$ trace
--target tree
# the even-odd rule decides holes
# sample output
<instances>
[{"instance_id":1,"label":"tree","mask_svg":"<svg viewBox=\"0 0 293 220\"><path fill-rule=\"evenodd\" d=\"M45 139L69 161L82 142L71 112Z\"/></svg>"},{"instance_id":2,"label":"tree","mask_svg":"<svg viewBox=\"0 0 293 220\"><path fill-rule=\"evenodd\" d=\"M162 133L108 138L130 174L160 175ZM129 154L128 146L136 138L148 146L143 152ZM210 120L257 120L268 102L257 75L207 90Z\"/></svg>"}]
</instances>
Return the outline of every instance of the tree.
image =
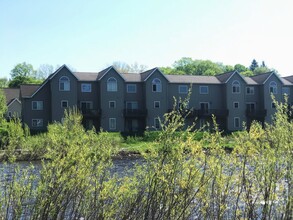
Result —
<instances>
[{"instance_id":1,"label":"tree","mask_svg":"<svg viewBox=\"0 0 293 220\"><path fill-rule=\"evenodd\" d=\"M263 66L255 68L254 72L253 70L254 75L258 75L264 73L270 72L271 70L265 66Z\"/></svg>"},{"instance_id":2,"label":"tree","mask_svg":"<svg viewBox=\"0 0 293 220\"><path fill-rule=\"evenodd\" d=\"M1 126L3 117L7 110L6 99L5 95L4 95L2 90L0 90L0 124Z\"/></svg>"},{"instance_id":3,"label":"tree","mask_svg":"<svg viewBox=\"0 0 293 220\"><path fill-rule=\"evenodd\" d=\"M249 69L244 66L245 65L240 64L236 64L235 66L234 64L234 69L239 72L239 73L244 72L248 70Z\"/></svg>"},{"instance_id":4,"label":"tree","mask_svg":"<svg viewBox=\"0 0 293 220\"><path fill-rule=\"evenodd\" d=\"M259 67L257 62L254 58L249 68L252 72L253 71L258 67Z\"/></svg>"},{"instance_id":5,"label":"tree","mask_svg":"<svg viewBox=\"0 0 293 220\"><path fill-rule=\"evenodd\" d=\"M19 64L18 64L12 69L10 74L12 79L11 80L9 83L9 87L18 87L22 84L26 84L26 83L30 84L35 83L40 83L43 81L37 78L37 71L33 69L33 66L24 62Z\"/></svg>"},{"instance_id":6,"label":"tree","mask_svg":"<svg viewBox=\"0 0 293 220\"><path fill-rule=\"evenodd\" d=\"M140 73L146 70L147 68L147 66L142 64L138 64L136 61L134 64L130 64L130 65L124 62L120 61L114 61L112 64L112 65L118 72L123 73Z\"/></svg>"},{"instance_id":7,"label":"tree","mask_svg":"<svg viewBox=\"0 0 293 220\"><path fill-rule=\"evenodd\" d=\"M55 71L53 65L47 64L44 64L40 65L40 66L37 71L36 78L41 79L45 79L51 74Z\"/></svg>"},{"instance_id":8,"label":"tree","mask_svg":"<svg viewBox=\"0 0 293 220\"><path fill-rule=\"evenodd\" d=\"M0 88L4 88L8 86L8 79L6 78L0 78Z\"/></svg>"}]
</instances>

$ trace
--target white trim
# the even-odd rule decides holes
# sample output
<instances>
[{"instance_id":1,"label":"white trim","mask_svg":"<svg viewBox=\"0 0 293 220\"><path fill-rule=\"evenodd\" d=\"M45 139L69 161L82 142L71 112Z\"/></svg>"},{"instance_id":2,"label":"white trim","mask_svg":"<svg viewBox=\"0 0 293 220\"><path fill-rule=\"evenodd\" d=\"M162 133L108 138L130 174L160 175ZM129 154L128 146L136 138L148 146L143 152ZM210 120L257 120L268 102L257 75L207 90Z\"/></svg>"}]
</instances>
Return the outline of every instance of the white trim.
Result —
<instances>
[{"instance_id":1,"label":"white trim","mask_svg":"<svg viewBox=\"0 0 293 220\"><path fill-rule=\"evenodd\" d=\"M270 93L274 94L278 94L278 86L276 82L275 81L271 81L269 84L269 95ZM272 83L276 84L274 85L276 86L271 86ZM273 92L271 92L271 88L273 88Z\"/></svg>"},{"instance_id":2,"label":"white trim","mask_svg":"<svg viewBox=\"0 0 293 220\"><path fill-rule=\"evenodd\" d=\"M151 83L152 88L152 92L153 92L157 93L162 92L162 81L158 78L154 78ZM154 83L155 80L158 80L160 82L158 83ZM154 84L156 87L155 86L156 90L155 92L154 90Z\"/></svg>"},{"instance_id":3,"label":"white trim","mask_svg":"<svg viewBox=\"0 0 293 220\"><path fill-rule=\"evenodd\" d=\"M125 108L127 109L138 109L138 102L136 101L126 101L125 106L126 104ZM131 103L131 108L128 108L128 104L130 104ZM136 104L136 108L133 108L133 105L132 104Z\"/></svg>"},{"instance_id":4,"label":"white trim","mask_svg":"<svg viewBox=\"0 0 293 220\"><path fill-rule=\"evenodd\" d=\"M92 84L90 83L81 83L81 92L84 93L91 93L92 91ZM83 86L85 86L85 85L89 86L88 85L90 86L89 89L90 87L89 91L83 91Z\"/></svg>"},{"instance_id":5,"label":"white trim","mask_svg":"<svg viewBox=\"0 0 293 220\"><path fill-rule=\"evenodd\" d=\"M90 108L85 108L88 109L92 109L93 107L93 101L80 101L80 108L82 108L82 104L85 103L86 105L89 104L90 106Z\"/></svg>"},{"instance_id":6,"label":"white trim","mask_svg":"<svg viewBox=\"0 0 293 220\"><path fill-rule=\"evenodd\" d=\"M54 72L56 73L51 74L51 76L47 78L35 92L30 96L23 97L26 98L31 98L42 88L47 84L47 82L57 75L57 73L58 73L64 68L65 68L78 80L77 78L69 68L64 64L65 65L63 65Z\"/></svg>"},{"instance_id":7,"label":"white trim","mask_svg":"<svg viewBox=\"0 0 293 220\"><path fill-rule=\"evenodd\" d=\"M154 120L154 128L159 129L161 128L160 123L160 121L158 117L155 117ZM157 124L158 122L158 127L156 126Z\"/></svg>"},{"instance_id":8,"label":"white trim","mask_svg":"<svg viewBox=\"0 0 293 220\"><path fill-rule=\"evenodd\" d=\"M160 68L155 67L157 68L154 68L152 72L146 77L147 78L143 80L146 81L147 81L155 71L159 71L160 74L169 82L169 81L165 75L158 69ZM149 71L151 70L146 70L148 71L144 71L143 73Z\"/></svg>"},{"instance_id":9,"label":"white trim","mask_svg":"<svg viewBox=\"0 0 293 220\"><path fill-rule=\"evenodd\" d=\"M179 86L178 84L178 93L181 94L188 94L188 85L184 85L180 84ZM186 92L182 92L181 93L180 88L183 87L187 89Z\"/></svg>"},{"instance_id":10,"label":"white trim","mask_svg":"<svg viewBox=\"0 0 293 220\"><path fill-rule=\"evenodd\" d=\"M32 119L32 126L33 128L37 128L44 127L43 120L42 118L38 119ZM42 123L40 124L42 125L38 126L38 121L35 127L33 122L34 120L38 120Z\"/></svg>"},{"instance_id":11,"label":"white trim","mask_svg":"<svg viewBox=\"0 0 293 220\"><path fill-rule=\"evenodd\" d=\"M61 108L68 108L69 104L68 106L68 100L61 100ZM66 102L67 104L67 106L65 107L63 106L63 102Z\"/></svg>"},{"instance_id":12,"label":"white trim","mask_svg":"<svg viewBox=\"0 0 293 220\"><path fill-rule=\"evenodd\" d=\"M236 70L231 74L231 76L223 83L226 83L237 73L246 84L245 78Z\"/></svg>"},{"instance_id":13,"label":"white trim","mask_svg":"<svg viewBox=\"0 0 293 220\"><path fill-rule=\"evenodd\" d=\"M210 109L210 103L208 102L199 102L199 106L201 110L201 104L208 104L208 109Z\"/></svg>"},{"instance_id":14,"label":"white trim","mask_svg":"<svg viewBox=\"0 0 293 220\"><path fill-rule=\"evenodd\" d=\"M154 101L154 108L160 108L160 101ZM159 107L156 107L156 103L159 103Z\"/></svg>"},{"instance_id":15,"label":"white trim","mask_svg":"<svg viewBox=\"0 0 293 220\"><path fill-rule=\"evenodd\" d=\"M111 109L116 108L116 101L114 99L112 102L112 100L108 102L109 108ZM110 103L114 103L114 107L111 107Z\"/></svg>"},{"instance_id":16,"label":"white trim","mask_svg":"<svg viewBox=\"0 0 293 220\"><path fill-rule=\"evenodd\" d=\"M109 130L116 130L117 128L117 122L116 118L109 118ZM113 120L115 126L113 127L111 127L111 120Z\"/></svg>"},{"instance_id":17,"label":"white trim","mask_svg":"<svg viewBox=\"0 0 293 220\"><path fill-rule=\"evenodd\" d=\"M241 85L239 81L238 80L234 80L231 85L232 85L232 90L232 94L240 94L241 92ZM239 89L238 93L237 91L234 92L233 90L234 86L236 87L234 88L239 88ZM238 83L238 86L236 86L232 84L237 83Z\"/></svg>"},{"instance_id":18,"label":"white trim","mask_svg":"<svg viewBox=\"0 0 293 220\"><path fill-rule=\"evenodd\" d=\"M284 84L280 78L275 72L271 72L271 73L263 83L264 85L272 75L275 75L277 78L281 83L281 84L285 85Z\"/></svg>"},{"instance_id":19,"label":"white trim","mask_svg":"<svg viewBox=\"0 0 293 220\"><path fill-rule=\"evenodd\" d=\"M58 84L59 82L58 86L59 84L59 91L63 92L67 92L71 90L70 86L71 87L70 83L71 85L69 77L65 76L61 76L59 79ZM62 83L64 83L63 87L64 85L64 87L62 91L60 87L61 83L61 82L59 81L64 81ZM68 88L65 89L65 85L68 84ZM68 80L61 80L62 78L66 79L65 78Z\"/></svg>"},{"instance_id":20,"label":"white trim","mask_svg":"<svg viewBox=\"0 0 293 220\"><path fill-rule=\"evenodd\" d=\"M239 102L235 102L233 102L233 109L235 109L239 109L240 105ZM235 105L237 103L238 105L238 107L236 108Z\"/></svg>"},{"instance_id":21,"label":"white trim","mask_svg":"<svg viewBox=\"0 0 293 220\"><path fill-rule=\"evenodd\" d=\"M245 94L248 95L254 95L255 93L255 87L251 86L246 86L245 90ZM250 91L254 91L251 93L247 93L247 90L249 87Z\"/></svg>"},{"instance_id":22,"label":"white trim","mask_svg":"<svg viewBox=\"0 0 293 220\"><path fill-rule=\"evenodd\" d=\"M209 94L209 86L199 86L199 94L203 94L204 95ZM205 93L200 90L203 88L207 87L205 88L207 88L207 92Z\"/></svg>"},{"instance_id":23,"label":"white trim","mask_svg":"<svg viewBox=\"0 0 293 220\"><path fill-rule=\"evenodd\" d=\"M11 104L12 106L12 102L13 104L16 100L20 105L21 103L18 98L14 98L7 106L7 109Z\"/></svg>"},{"instance_id":24,"label":"white trim","mask_svg":"<svg viewBox=\"0 0 293 220\"><path fill-rule=\"evenodd\" d=\"M106 87L106 91L109 92L117 92L118 90L118 83L116 78L114 77L109 77L107 80ZM115 87L113 91L112 88L108 87L108 84L110 79L114 79L116 84L116 89ZM113 83L114 83L114 81L110 82ZM110 89L112 90L109 90Z\"/></svg>"},{"instance_id":25,"label":"white trim","mask_svg":"<svg viewBox=\"0 0 293 220\"><path fill-rule=\"evenodd\" d=\"M126 89L127 93L133 93L131 94L136 93L137 93L137 84L131 83L127 83L126 85ZM129 86L134 86L135 90L136 91L130 91L128 90Z\"/></svg>"},{"instance_id":26,"label":"white trim","mask_svg":"<svg viewBox=\"0 0 293 220\"><path fill-rule=\"evenodd\" d=\"M35 100L37 101L33 101L31 102L32 106L31 104L32 108L30 108L34 111L40 111L44 109L44 102L42 101ZM42 103L41 106L40 110L38 107L38 103ZM36 103L37 107L38 108L34 109L34 103Z\"/></svg>"},{"instance_id":27,"label":"white trim","mask_svg":"<svg viewBox=\"0 0 293 220\"><path fill-rule=\"evenodd\" d=\"M238 129L241 128L241 124L240 117L234 117L233 120L234 124L233 122L234 126L234 128ZM235 124L236 120L237 118L239 121L239 126L236 126L236 122Z\"/></svg>"},{"instance_id":28,"label":"white trim","mask_svg":"<svg viewBox=\"0 0 293 220\"><path fill-rule=\"evenodd\" d=\"M111 69L115 69L114 70L124 81L126 81L124 77L112 66L108 67L108 70L100 77L99 78L100 81ZM99 72L101 72L105 70L105 69L101 71Z\"/></svg>"}]
</instances>

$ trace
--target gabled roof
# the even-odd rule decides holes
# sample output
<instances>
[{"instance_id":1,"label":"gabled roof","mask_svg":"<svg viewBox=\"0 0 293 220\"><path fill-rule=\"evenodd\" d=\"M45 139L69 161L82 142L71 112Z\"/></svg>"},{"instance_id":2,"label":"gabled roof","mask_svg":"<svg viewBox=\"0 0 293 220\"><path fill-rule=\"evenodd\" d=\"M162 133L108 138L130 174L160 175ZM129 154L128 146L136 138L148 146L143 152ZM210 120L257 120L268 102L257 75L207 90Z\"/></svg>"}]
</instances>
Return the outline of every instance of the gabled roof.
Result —
<instances>
[{"instance_id":1,"label":"gabled roof","mask_svg":"<svg viewBox=\"0 0 293 220\"><path fill-rule=\"evenodd\" d=\"M260 75L256 75L249 77L259 84L264 84L268 78L272 75L273 72L267 72L269 73L258 74Z\"/></svg>"},{"instance_id":2,"label":"gabled roof","mask_svg":"<svg viewBox=\"0 0 293 220\"><path fill-rule=\"evenodd\" d=\"M13 102L14 99L19 99L20 95L20 89L18 88L4 88L3 91L4 96L5 94L6 100L6 104L8 105L12 102Z\"/></svg>"},{"instance_id":3,"label":"gabled roof","mask_svg":"<svg viewBox=\"0 0 293 220\"><path fill-rule=\"evenodd\" d=\"M37 90L40 89L41 85L31 84L22 84L24 85L20 85L20 94L22 98L26 98L30 97L35 93L36 93Z\"/></svg>"},{"instance_id":4,"label":"gabled roof","mask_svg":"<svg viewBox=\"0 0 293 220\"><path fill-rule=\"evenodd\" d=\"M8 105L7 103L7 107L8 107L14 103L15 102L19 103L20 106L21 104L21 103L18 98L14 98Z\"/></svg>"},{"instance_id":5,"label":"gabled roof","mask_svg":"<svg viewBox=\"0 0 293 220\"><path fill-rule=\"evenodd\" d=\"M141 77L142 76L138 73L121 73L121 74L127 83L128 82L142 82Z\"/></svg>"},{"instance_id":6,"label":"gabled roof","mask_svg":"<svg viewBox=\"0 0 293 220\"><path fill-rule=\"evenodd\" d=\"M98 76L98 80L100 80L112 69L124 80L125 80L121 74L122 73L120 73L112 66L109 67L99 72Z\"/></svg>"},{"instance_id":7,"label":"gabled roof","mask_svg":"<svg viewBox=\"0 0 293 220\"><path fill-rule=\"evenodd\" d=\"M217 75L216 74L217 79L222 83L226 83L233 75L235 72L236 71L232 71L224 73Z\"/></svg>"},{"instance_id":8,"label":"gabled roof","mask_svg":"<svg viewBox=\"0 0 293 220\"><path fill-rule=\"evenodd\" d=\"M293 85L290 81L285 78L280 78L283 84L284 85L288 86L289 85Z\"/></svg>"},{"instance_id":9,"label":"gabled roof","mask_svg":"<svg viewBox=\"0 0 293 220\"><path fill-rule=\"evenodd\" d=\"M165 75L169 82L172 83L181 83L198 84L221 84L217 77L213 76L207 76L189 75Z\"/></svg>"},{"instance_id":10,"label":"gabled roof","mask_svg":"<svg viewBox=\"0 0 293 220\"><path fill-rule=\"evenodd\" d=\"M258 85L256 81L255 81L250 77L244 77L245 82L249 85Z\"/></svg>"},{"instance_id":11,"label":"gabled roof","mask_svg":"<svg viewBox=\"0 0 293 220\"><path fill-rule=\"evenodd\" d=\"M293 75L285 77L283 77L283 78L292 83L293 83Z\"/></svg>"},{"instance_id":12,"label":"gabled roof","mask_svg":"<svg viewBox=\"0 0 293 220\"><path fill-rule=\"evenodd\" d=\"M99 73L97 72L75 72L73 73L79 81L97 81L99 77Z\"/></svg>"},{"instance_id":13,"label":"gabled roof","mask_svg":"<svg viewBox=\"0 0 293 220\"><path fill-rule=\"evenodd\" d=\"M165 74L162 73L159 68L156 67L156 68L151 69L141 73L140 72L141 78L142 81L146 81L153 73L157 71L168 81L168 79Z\"/></svg>"}]
</instances>

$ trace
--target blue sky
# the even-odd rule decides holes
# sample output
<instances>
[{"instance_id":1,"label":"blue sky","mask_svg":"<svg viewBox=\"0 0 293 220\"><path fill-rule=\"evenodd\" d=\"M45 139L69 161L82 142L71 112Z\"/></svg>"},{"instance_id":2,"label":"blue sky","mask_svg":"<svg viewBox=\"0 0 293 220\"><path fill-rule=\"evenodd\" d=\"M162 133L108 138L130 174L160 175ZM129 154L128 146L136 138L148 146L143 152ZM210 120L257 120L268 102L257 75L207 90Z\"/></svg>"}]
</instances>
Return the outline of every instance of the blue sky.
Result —
<instances>
[{"instance_id":1,"label":"blue sky","mask_svg":"<svg viewBox=\"0 0 293 220\"><path fill-rule=\"evenodd\" d=\"M191 57L195 59L208 59L230 65L239 63L249 66L254 57L259 63L264 60L268 67L275 68L282 76L293 75L293 63L292 59L293 43L293 30L292 26L293 18L293 1L287 0L197 0L150 0L146 1L134 0L61 0L0 0L0 77L8 77L11 70L17 63L25 62L30 63L37 69L41 64L61 65L66 64L79 71L99 71L116 61L121 61L131 64L135 62L146 65L150 68L158 66L169 66L182 57Z\"/></svg>"}]
</instances>

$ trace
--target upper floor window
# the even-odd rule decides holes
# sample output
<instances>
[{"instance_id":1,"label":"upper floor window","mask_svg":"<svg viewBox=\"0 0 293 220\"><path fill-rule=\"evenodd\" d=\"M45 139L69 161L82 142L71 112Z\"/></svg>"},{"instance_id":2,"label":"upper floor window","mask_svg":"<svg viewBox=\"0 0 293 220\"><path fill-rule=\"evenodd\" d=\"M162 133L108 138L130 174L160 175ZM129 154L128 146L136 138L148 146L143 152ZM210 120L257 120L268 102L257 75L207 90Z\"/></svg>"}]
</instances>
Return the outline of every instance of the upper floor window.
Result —
<instances>
[{"instance_id":1,"label":"upper floor window","mask_svg":"<svg viewBox=\"0 0 293 220\"><path fill-rule=\"evenodd\" d=\"M160 108L160 101L154 101L154 108Z\"/></svg>"},{"instance_id":2,"label":"upper floor window","mask_svg":"<svg viewBox=\"0 0 293 220\"><path fill-rule=\"evenodd\" d=\"M107 91L114 92L118 91L117 90L117 80L114 78L112 77L108 79L107 84Z\"/></svg>"},{"instance_id":3,"label":"upper floor window","mask_svg":"<svg viewBox=\"0 0 293 220\"><path fill-rule=\"evenodd\" d=\"M93 102L91 101L81 101L80 104L80 108L83 110L89 109L93 109Z\"/></svg>"},{"instance_id":4,"label":"upper floor window","mask_svg":"<svg viewBox=\"0 0 293 220\"><path fill-rule=\"evenodd\" d=\"M239 102L233 102L234 109L238 109L239 107Z\"/></svg>"},{"instance_id":5,"label":"upper floor window","mask_svg":"<svg viewBox=\"0 0 293 220\"><path fill-rule=\"evenodd\" d=\"M82 83L81 86L81 91L84 92L91 92L91 84L89 83Z\"/></svg>"},{"instance_id":6,"label":"upper floor window","mask_svg":"<svg viewBox=\"0 0 293 220\"><path fill-rule=\"evenodd\" d=\"M209 92L208 86L201 86L199 87L200 93L201 94L208 94Z\"/></svg>"},{"instance_id":7,"label":"upper floor window","mask_svg":"<svg viewBox=\"0 0 293 220\"><path fill-rule=\"evenodd\" d=\"M62 76L59 80L59 90L62 91L70 91L70 81L68 77L64 76Z\"/></svg>"},{"instance_id":8,"label":"upper floor window","mask_svg":"<svg viewBox=\"0 0 293 220\"><path fill-rule=\"evenodd\" d=\"M290 92L290 88L288 87L283 87L282 90L282 94L285 95L289 96Z\"/></svg>"},{"instance_id":9,"label":"upper floor window","mask_svg":"<svg viewBox=\"0 0 293 220\"><path fill-rule=\"evenodd\" d=\"M43 110L43 101L32 101L32 110Z\"/></svg>"},{"instance_id":10,"label":"upper floor window","mask_svg":"<svg viewBox=\"0 0 293 220\"><path fill-rule=\"evenodd\" d=\"M161 92L162 91L162 87L160 79L156 78L152 81L152 91L155 92Z\"/></svg>"},{"instance_id":11,"label":"upper floor window","mask_svg":"<svg viewBox=\"0 0 293 220\"><path fill-rule=\"evenodd\" d=\"M178 90L179 88L179 93L182 94L187 94L188 92L188 86L186 85L179 85Z\"/></svg>"},{"instance_id":12,"label":"upper floor window","mask_svg":"<svg viewBox=\"0 0 293 220\"><path fill-rule=\"evenodd\" d=\"M269 85L270 93L277 94L277 83L275 81L272 81L272 83L271 81Z\"/></svg>"},{"instance_id":13,"label":"upper floor window","mask_svg":"<svg viewBox=\"0 0 293 220\"><path fill-rule=\"evenodd\" d=\"M234 82L233 80L232 87L232 93L238 94L239 92L240 94L240 85L239 81L235 80Z\"/></svg>"},{"instance_id":14,"label":"upper floor window","mask_svg":"<svg viewBox=\"0 0 293 220\"><path fill-rule=\"evenodd\" d=\"M127 84L127 93L136 93L136 84Z\"/></svg>"},{"instance_id":15,"label":"upper floor window","mask_svg":"<svg viewBox=\"0 0 293 220\"><path fill-rule=\"evenodd\" d=\"M254 93L254 87L246 87L246 94L249 95L253 95Z\"/></svg>"}]
</instances>

